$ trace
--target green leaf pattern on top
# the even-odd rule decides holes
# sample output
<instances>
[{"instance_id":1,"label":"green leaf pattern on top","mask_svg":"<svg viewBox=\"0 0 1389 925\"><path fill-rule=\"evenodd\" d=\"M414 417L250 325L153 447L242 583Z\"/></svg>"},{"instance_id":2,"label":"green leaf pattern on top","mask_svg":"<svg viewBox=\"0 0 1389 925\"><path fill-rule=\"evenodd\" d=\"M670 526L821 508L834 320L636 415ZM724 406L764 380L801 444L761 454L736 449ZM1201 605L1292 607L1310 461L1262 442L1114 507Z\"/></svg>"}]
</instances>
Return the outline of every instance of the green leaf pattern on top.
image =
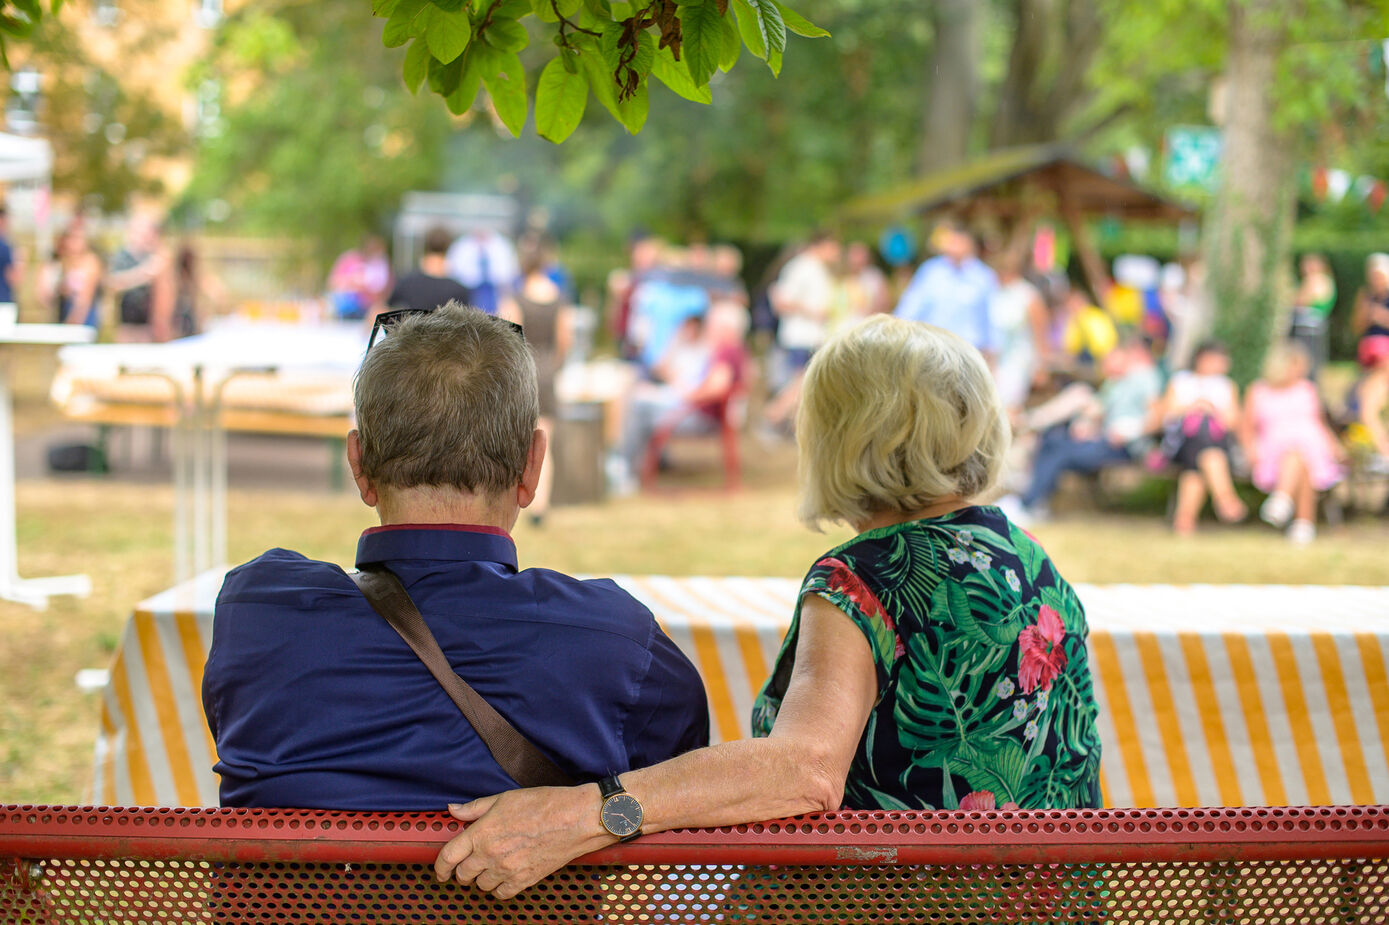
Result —
<instances>
[{"instance_id":1,"label":"green leaf pattern on top","mask_svg":"<svg viewBox=\"0 0 1389 925\"><path fill-rule=\"evenodd\" d=\"M1081 602L1037 543L992 507L969 507L948 515L872 530L827 553L810 569L801 592L821 596L846 613L867 637L877 670L879 693L846 782L844 805L849 808L939 809L1098 807L1100 745L1095 723L1096 710L1085 645L1088 632ZM752 709L754 736L770 733L792 672L799 619L799 606L771 676Z\"/></svg>"}]
</instances>

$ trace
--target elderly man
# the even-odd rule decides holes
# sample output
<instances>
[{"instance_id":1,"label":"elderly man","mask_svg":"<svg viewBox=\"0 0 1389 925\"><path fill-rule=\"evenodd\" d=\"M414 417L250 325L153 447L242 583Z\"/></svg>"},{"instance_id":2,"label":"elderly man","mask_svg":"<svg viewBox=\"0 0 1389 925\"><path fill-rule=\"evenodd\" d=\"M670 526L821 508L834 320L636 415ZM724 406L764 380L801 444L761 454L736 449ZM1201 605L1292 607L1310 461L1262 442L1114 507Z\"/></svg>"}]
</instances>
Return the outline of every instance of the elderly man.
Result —
<instances>
[{"instance_id":1,"label":"elderly man","mask_svg":"<svg viewBox=\"0 0 1389 925\"><path fill-rule=\"evenodd\" d=\"M355 556L359 568L384 566L398 576L457 675L574 780L595 780L673 756L708 742L708 718L704 688L693 666L662 632L647 609L609 580L582 581L545 569L520 570L510 530L534 496L544 454L534 363L515 325L453 303L434 312L407 315L369 349L358 374L354 394L358 428L348 436L348 458L363 501L376 510L382 525L364 531ZM426 811L516 786L426 667L338 566L275 548L227 574L217 605L202 694L217 748L223 805Z\"/></svg>"}]
</instances>

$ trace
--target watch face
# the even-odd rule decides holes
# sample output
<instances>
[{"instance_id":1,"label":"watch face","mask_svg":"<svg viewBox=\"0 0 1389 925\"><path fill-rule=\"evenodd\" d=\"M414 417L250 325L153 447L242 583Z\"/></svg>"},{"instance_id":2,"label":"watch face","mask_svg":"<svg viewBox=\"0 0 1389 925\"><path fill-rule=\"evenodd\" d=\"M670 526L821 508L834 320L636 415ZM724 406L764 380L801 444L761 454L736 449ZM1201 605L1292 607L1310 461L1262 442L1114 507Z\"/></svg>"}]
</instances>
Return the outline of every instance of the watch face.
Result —
<instances>
[{"instance_id":1,"label":"watch face","mask_svg":"<svg viewBox=\"0 0 1389 925\"><path fill-rule=\"evenodd\" d=\"M601 808L601 822L611 834L621 838L631 835L640 829L643 821L643 810L640 803L628 793L619 793L607 799Z\"/></svg>"}]
</instances>

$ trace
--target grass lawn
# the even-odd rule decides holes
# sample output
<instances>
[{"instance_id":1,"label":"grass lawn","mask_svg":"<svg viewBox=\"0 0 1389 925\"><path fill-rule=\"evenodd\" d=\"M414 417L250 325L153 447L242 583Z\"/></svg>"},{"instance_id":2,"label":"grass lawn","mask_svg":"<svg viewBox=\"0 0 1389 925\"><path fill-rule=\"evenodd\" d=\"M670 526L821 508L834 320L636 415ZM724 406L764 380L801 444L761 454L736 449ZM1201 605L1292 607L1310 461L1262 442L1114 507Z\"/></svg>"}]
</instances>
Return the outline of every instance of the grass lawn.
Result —
<instances>
[{"instance_id":1,"label":"grass lawn","mask_svg":"<svg viewBox=\"0 0 1389 925\"><path fill-rule=\"evenodd\" d=\"M0 802L79 802L86 799L97 714L97 697L79 693L72 680L77 669L106 665L133 605L171 584L172 491L167 487L85 479L23 481L18 490L20 571L31 576L84 572L92 576L93 594L85 600L57 598L44 613L0 601ZM800 575L818 553L848 537L845 531L817 535L795 522L790 457L784 453L749 459L749 489L732 497L695 486L687 492L555 510L539 530L523 520L515 532L522 566L542 566L578 573L647 573L685 575ZM1157 582L1389 584L1389 523L1362 519L1322 535L1311 548L1295 549L1273 531L1257 526L1214 528L1186 541L1174 538L1157 516L1088 513L1065 517L1034 530L1069 580L1080 582ZM351 565L358 533L375 521L354 493L233 489L230 496L230 552L237 562L278 544L311 556Z\"/></svg>"}]
</instances>

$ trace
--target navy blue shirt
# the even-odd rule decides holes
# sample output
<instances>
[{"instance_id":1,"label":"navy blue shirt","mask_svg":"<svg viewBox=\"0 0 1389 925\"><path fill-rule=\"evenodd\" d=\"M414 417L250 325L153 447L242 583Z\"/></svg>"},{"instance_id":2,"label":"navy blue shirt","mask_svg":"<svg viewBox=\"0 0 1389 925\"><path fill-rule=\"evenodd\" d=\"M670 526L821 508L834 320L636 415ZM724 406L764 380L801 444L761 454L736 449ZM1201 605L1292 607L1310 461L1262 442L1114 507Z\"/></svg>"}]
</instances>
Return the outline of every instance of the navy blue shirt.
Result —
<instances>
[{"instance_id":1,"label":"navy blue shirt","mask_svg":"<svg viewBox=\"0 0 1389 925\"><path fill-rule=\"evenodd\" d=\"M218 599L202 693L205 712L217 746L222 805L381 810L432 810L516 787L414 652L367 602L341 567L275 548L228 573ZM694 666L657 625L649 610L610 580L583 581L541 568L518 571L515 545L505 533L490 528L431 525L379 527L363 532L356 564L384 563L401 579L455 670L520 731L576 780L591 780L661 761L709 742L706 692Z\"/></svg>"}]
</instances>

